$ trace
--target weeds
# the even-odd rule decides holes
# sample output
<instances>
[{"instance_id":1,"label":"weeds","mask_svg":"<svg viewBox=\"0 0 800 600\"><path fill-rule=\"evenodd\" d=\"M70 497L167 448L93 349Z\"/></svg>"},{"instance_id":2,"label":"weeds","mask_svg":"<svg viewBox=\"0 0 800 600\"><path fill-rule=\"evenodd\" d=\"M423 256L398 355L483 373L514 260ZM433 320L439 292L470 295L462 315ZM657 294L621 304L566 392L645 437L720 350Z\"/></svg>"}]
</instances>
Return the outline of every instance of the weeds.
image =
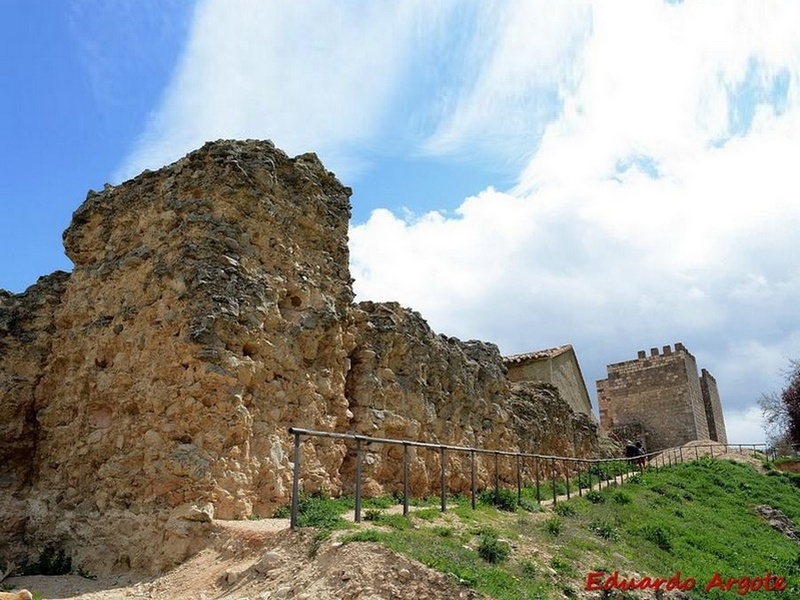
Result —
<instances>
[{"instance_id":1,"label":"weeds","mask_svg":"<svg viewBox=\"0 0 800 600\"><path fill-rule=\"evenodd\" d=\"M605 502L605 496L601 492L595 490L588 492L585 496L586 499L593 504L600 504Z\"/></svg>"},{"instance_id":2,"label":"weeds","mask_svg":"<svg viewBox=\"0 0 800 600\"><path fill-rule=\"evenodd\" d=\"M478 500L483 504L497 507L498 509L510 512L515 511L517 506L517 497L515 493L508 489L492 490L482 490L478 495Z\"/></svg>"},{"instance_id":3,"label":"weeds","mask_svg":"<svg viewBox=\"0 0 800 600\"><path fill-rule=\"evenodd\" d=\"M556 536L560 535L563 527L563 522L556 516L554 516L545 521L545 528L551 535Z\"/></svg>"},{"instance_id":4,"label":"weeds","mask_svg":"<svg viewBox=\"0 0 800 600\"><path fill-rule=\"evenodd\" d=\"M562 517L573 517L577 514L573 504L567 503L562 502L554 506L553 511L558 515Z\"/></svg>"},{"instance_id":5,"label":"weeds","mask_svg":"<svg viewBox=\"0 0 800 600\"><path fill-rule=\"evenodd\" d=\"M597 536L606 540L616 541L620 538L615 527L606 521L594 521L589 524L589 530Z\"/></svg>"},{"instance_id":6,"label":"weeds","mask_svg":"<svg viewBox=\"0 0 800 600\"><path fill-rule=\"evenodd\" d=\"M507 559L510 552L510 548L508 543L499 539L496 533L490 532L480 535L477 551L481 558L487 562L494 564L499 563Z\"/></svg>"},{"instance_id":7,"label":"weeds","mask_svg":"<svg viewBox=\"0 0 800 600\"><path fill-rule=\"evenodd\" d=\"M22 570L22 574L27 575L64 575L69 573L72 569L72 559L68 556L63 548L56 549L53 545L48 545L40 554L36 562L29 564L26 568Z\"/></svg>"}]
</instances>

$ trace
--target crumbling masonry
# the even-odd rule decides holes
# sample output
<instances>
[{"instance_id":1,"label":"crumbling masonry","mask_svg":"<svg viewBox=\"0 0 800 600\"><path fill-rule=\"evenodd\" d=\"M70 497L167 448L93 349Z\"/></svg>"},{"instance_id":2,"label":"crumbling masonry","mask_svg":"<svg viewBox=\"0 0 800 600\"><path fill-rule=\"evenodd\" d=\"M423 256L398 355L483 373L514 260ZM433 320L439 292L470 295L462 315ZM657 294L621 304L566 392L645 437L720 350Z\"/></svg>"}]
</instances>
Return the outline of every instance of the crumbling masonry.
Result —
<instances>
[{"instance_id":1,"label":"crumbling masonry","mask_svg":"<svg viewBox=\"0 0 800 600\"><path fill-rule=\"evenodd\" d=\"M682 445L690 441L708 439L727 444L727 439L721 403L715 379L705 368L698 377L696 360L681 343L675 343L674 352L670 346L665 346L660 354L658 348L652 348L649 358L644 351L638 351L638 359L607 365L608 378L597 382L597 387L601 426L612 435L622 440L635 439L643 441L649 451Z\"/></svg>"}]
</instances>

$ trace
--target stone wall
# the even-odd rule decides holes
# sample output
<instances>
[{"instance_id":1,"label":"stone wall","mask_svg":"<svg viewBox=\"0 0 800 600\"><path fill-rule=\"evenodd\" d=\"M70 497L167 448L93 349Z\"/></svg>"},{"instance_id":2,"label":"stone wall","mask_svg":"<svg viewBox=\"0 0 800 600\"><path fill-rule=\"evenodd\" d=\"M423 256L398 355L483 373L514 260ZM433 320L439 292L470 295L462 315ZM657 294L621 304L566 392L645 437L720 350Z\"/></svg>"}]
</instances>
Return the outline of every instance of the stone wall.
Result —
<instances>
[{"instance_id":1,"label":"stone wall","mask_svg":"<svg viewBox=\"0 0 800 600\"><path fill-rule=\"evenodd\" d=\"M727 437L720 397L717 385L716 380L704 367L701 371L700 381L701 389L709 432L710 439L727 445Z\"/></svg>"},{"instance_id":2,"label":"stone wall","mask_svg":"<svg viewBox=\"0 0 800 600\"><path fill-rule=\"evenodd\" d=\"M24 561L51 544L65 549L76 566L97 573L130 570L155 572L175 565L203 546L214 518L235 519L268 514L289 500L292 462L289 426L540 452L592 454L597 450L597 428L572 412L553 390L512 389L495 346L434 335L420 316L395 304L353 303L347 244L350 192L310 154L289 158L269 142L214 142L157 172L146 172L125 184L89 194L64 235L65 250L74 263L74 272L46 277L22 295L0 294L0 406L4 473L0 478L0 556ZM302 489L339 494L353 485L352 448L339 440L304 440ZM398 457L386 448L370 456L367 491L379 494L397 484ZM417 456L414 465L414 491L433 493L439 466L434 457ZM488 470L480 469L480 484L488 483Z\"/></svg>"},{"instance_id":3,"label":"stone wall","mask_svg":"<svg viewBox=\"0 0 800 600\"><path fill-rule=\"evenodd\" d=\"M27 502L29 491L40 467L33 459L38 442L40 426L37 416L36 390L49 356L54 325L54 312L64 292L68 273L57 272L41 279L23 294L13 295L0 290L0 462L3 466L0 476L0 539L22 539L25 534Z\"/></svg>"},{"instance_id":4,"label":"stone wall","mask_svg":"<svg viewBox=\"0 0 800 600\"><path fill-rule=\"evenodd\" d=\"M607 365L608 378L597 382L597 387L602 426L609 432L616 432L618 436L627 436L632 431L645 431L647 450L654 450L681 445L693 440L711 439L708 419L695 358L681 344L677 343L674 349L666 345L660 353L658 348L652 348L649 357L641 350L636 360ZM718 417L723 429L721 404L717 393Z\"/></svg>"},{"instance_id":5,"label":"stone wall","mask_svg":"<svg viewBox=\"0 0 800 600\"><path fill-rule=\"evenodd\" d=\"M597 424L585 415L574 412L553 385L510 384L503 360L496 345L473 340L465 342L433 332L419 314L393 303L361 302L352 312L356 335L356 346L350 357L351 367L347 380L346 396L353 415L351 430L365 435L426 441L496 449L516 449L527 452L588 456L597 453ZM402 447L371 448L364 467L365 488L375 494L402 490ZM439 484L440 457L437 451L411 448L410 484L413 495L434 492ZM447 467L450 491L469 492L470 486L469 454L449 453ZM494 467L489 459L478 458L478 480L480 485L490 485ZM514 482L515 464L507 461L500 464L501 478ZM343 468L350 482L353 478L354 456L351 452Z\"/></svg>"},{"instance_id":6,"label":"stone wall","mask_svg":"<svg viewBox=\"0 0 800 600\"><path fill-rule=\"evenodd\" d=\"M505 357L504 361L508 370L508 378L513 382L530 381L538 381L552 384L558 388L561 397L567 401L574 412L585 415L592 420L596 421L591 405L591 400L573 347L568 344L558 347Z\"/></svg>"}]
</instances>

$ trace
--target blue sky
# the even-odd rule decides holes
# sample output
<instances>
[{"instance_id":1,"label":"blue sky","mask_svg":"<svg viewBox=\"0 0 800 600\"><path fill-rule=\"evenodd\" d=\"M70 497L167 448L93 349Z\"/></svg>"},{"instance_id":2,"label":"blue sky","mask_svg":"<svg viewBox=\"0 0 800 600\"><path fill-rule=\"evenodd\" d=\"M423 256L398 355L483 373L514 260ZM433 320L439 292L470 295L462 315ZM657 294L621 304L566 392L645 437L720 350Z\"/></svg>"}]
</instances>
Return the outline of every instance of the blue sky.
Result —
<instances>
[{"instance_id":1,"label":"blue sky","mask_svg":"<svg viewBox=\"0 0 800 600\"><path fill-rule=\"evenodd\" d=\"M211 138L269 138L291 155L314 150L353 192L351 267L358 299L396 300L421 312L438 332L495 342L506 355L572 342L591 392L609 363L635 358L637 350L682 342L719 381L731 440L746 442L763 439L755 398L781 385L781 369L800 352L796 299L800 295L798 171L794 158L800 154L800 9L794 1L716 0L659 1L407 0L397 3L239 0L234 11L226 0L65 0L58 2L5 1L0 8L3 50L2 145L0 245L0 287L19 293L43 274L71 267L62 250L61 233L87 192L174 161Z\"/></svg>"}]
</instances>

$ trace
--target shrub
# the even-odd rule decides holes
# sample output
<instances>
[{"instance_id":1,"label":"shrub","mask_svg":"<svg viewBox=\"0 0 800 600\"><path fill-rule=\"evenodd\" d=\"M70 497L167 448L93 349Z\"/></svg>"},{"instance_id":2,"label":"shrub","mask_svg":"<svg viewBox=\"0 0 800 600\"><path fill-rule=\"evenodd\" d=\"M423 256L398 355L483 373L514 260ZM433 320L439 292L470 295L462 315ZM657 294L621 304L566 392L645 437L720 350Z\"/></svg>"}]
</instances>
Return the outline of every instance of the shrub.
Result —
<instances>
[{"instance_id":1,"label":"shrub","mask_svg":"<svg viewBox=\"0 0 800 600\"><path fill-rule=\"evenodd\" d=\"M553 510L557 515L564 517L573 517L577 514L575 509L573 505L566 503L562 503L556 504Z\"/></svg>"},{"instance_id":2,"label":"shrub","mask_svg":"<svg viewBox=\"0 0 800 600\"><path fill-rule=\"evenodd\" d=\"M454 529L452 527L438 526L434 526L432 529L433 533L434 533L440 537L446 538L449 537L453 537L454 533Z\"/></svg>"},{"instance_id":3,"label":"shrub","mask_svg":"<svg viewBox=\"0 0 800 600\"><path fill-rule=\"evenodd\" d=\"M314 527L333 528L342 526L346 523L340 516L347 508L347 499L332 499L320 493L308 494L301 492L298 501L298 527ZM290 505L278 507L273 514L273 518L285 518L290 517Z\"/></svg>"},{"instance_id":4,"label":"shrub","mask_svg":"<svg viewBox=\"0 0 800 600\"><path fill-rule=\"evenodd\" d=\"M517 506L517 497L515 493L510 490L504 489L500 489L497 493L493 490L488 489L480 492L478 497L480 502L487 505L494 506L499 509L504 511L511 512L515 511Z\"/></svg>"},{"instance_id":5,"label":"shrub","mask_svg":"<svg viewBox=\"0 0 800 600\"><path fill-rule=\"evenodd\" d=\"M376 521L380 520L382 516L382 511L375 509L367 509L364 514L363 519L366 521Z\"/></svg>"},{"instance_id":6,"label":"shrub","mask_svg":"<svg viewBox=\"0 0 800 600\"><path fill-rule=\"evenodd\" d=\"M644 538L651 542L664 551L669 552L672 547L669 532L660 526L655 526L647 525L642 530L642 534Z\"/></svg>"},{"instance_id":7,"label":"shrub","mask_svg":"<svg viewBox=\"0 0 800 600\"><path fill-rule=\"evenodd\" d=\"M633 500L630 495L621 490L617 490L612 497L615 503L623 505L628 504Z\"/></svg>"},{"instance_id":8,"label":"shrub","mask_svg":"<svg viewBox=\"0 0 800 600\"><path fill-rule=\"evenodd\" d=\"M494 564L504 561L510 553L510 547L507 542L498 539L497 535L493 533L484 533L479 537L478 553L484 561Z\"/></svg>"},{"instance_id":9,"label":"shrub","mask_svg":"<svg viewBox=\"0 0 800 600\"><path fill-rule=\"evenodd\" d=\"M590 502L594 504L600 504L605 502L605 497L598 491L593 490L587 493L585 497Z\"/></svg>"},{"instance_id":10,"label":"shrub","mask_svg":"<svg viewBox=\"0 0 800 600\"><path fill-rule=\"evenodd\" d=\"M548 532L553 536L557 536L561 533L562 529L562 521L558 517L554 516L545 521L545 527Z\"/></svg>"},{"instance_id":11,"label":"shrub","mask_svg":"<svg viewBox=\"0 0 800 600\"><path fill-rule=\"evenodd\" d=\"M22 572L25 575L64 575L70 573L72 566L72 562L71 557L67 556L63 548L56 549L54 546L47 546L40 554L36 562L28 565Z\"/></svg>"},{"instance_id":12,"label":"shrub","mask_svg":"<svg viewBox=\"0 0 800 600\"><path fill-rule=\"evenodd\" d=\"M597 536L604 539L615 541L619 538L617 531L612 525L604 521L594 521L589 526L589 530Z\"/></svg>"}]
</instances>

